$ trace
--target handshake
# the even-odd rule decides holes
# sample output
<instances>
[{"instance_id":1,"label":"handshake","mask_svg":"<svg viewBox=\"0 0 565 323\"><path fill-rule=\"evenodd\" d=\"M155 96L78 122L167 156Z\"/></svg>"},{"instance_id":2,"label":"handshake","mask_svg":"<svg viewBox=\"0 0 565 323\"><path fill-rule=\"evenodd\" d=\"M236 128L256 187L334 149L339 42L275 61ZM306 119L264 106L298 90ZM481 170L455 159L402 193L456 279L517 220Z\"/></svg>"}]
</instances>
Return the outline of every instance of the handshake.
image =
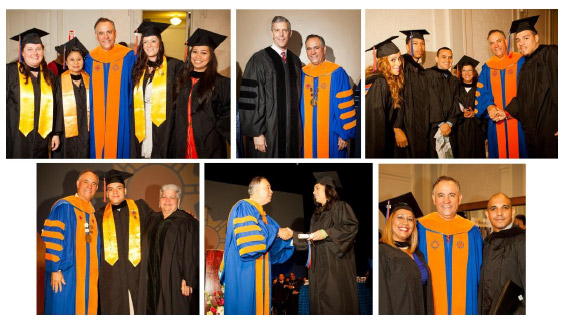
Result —
<instances>
[{"instance_id":1,"label":"handshake","mask_svg":"<svg viewBox=\"0 0 565 323\"><path fill-rule=\"evenodd\" d=\"M293 230L287 227L288 228L280 228L278 232L277 237L278 237L284 240L288 240L288 239L292 238L293 234Z\"/></svg>"},{"instance_id":2,"label":"handshake","mask_svg":"<svg viewBox=\"0 0 565 323\"><path fill-rule=\"evenodd\" d=\"M498 122L503 120L506 119L506 113L502 110L498 109L496 106L492 105L490 105L487 109L489 116L494 122Z\"/></svg>"}]
</instances>

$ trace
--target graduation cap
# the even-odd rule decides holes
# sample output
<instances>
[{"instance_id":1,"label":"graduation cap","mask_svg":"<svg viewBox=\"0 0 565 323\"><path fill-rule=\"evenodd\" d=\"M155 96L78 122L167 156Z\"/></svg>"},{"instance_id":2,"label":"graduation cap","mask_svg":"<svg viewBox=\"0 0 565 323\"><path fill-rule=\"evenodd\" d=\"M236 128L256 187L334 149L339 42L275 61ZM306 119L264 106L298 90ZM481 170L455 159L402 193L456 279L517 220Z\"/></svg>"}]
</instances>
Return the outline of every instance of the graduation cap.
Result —
<instances>
[{"instance_id":1,"label":"graduation cap","mask_svg":"<svg viewBox=\"0 0 565 323\"><path fill-rule=\"evenodd\" d=\"M160 36L162 32L168 28L171 24L166 23L152 22L148 20L144 20L138 27L135 32L136 33L140 33L144 36L142 37L151 36Z\"/></svg>"},{"instance_id":2,"label":"graduation cap","mask_svg":"<svg viewBox=\"0 0 565 323\"><path fill-rule=\"evenodd\" d=\"M19 58L19 62L22 62L21 51L23 47L27 44L42 44L41 37L48 35L49 33L40 29L36 28L32 28L10 38L12 40L19 42L18 54Z\"/></svg>"},{"instance_id":3,"label":"graduation cap","mask_svg":"<svg viewBox=\"0 0 565 323\"><path fill-rule=\"evenodd\" d=\"M103 190L104 194L104 202L106 202L106 186L112 183L120 183L124 185L125 185L125 180L133 176L133 174L126 172L112 169L112 170L107 171L100 176L103 180L104 182L104 186Z\"/></svg>"},{"instance_id":4,"label":"graduation cap","mask_svg":"<svg viewBox=\"0 0 565 323\"><path fill-rule=\"evenodd\" d=\"M89 52L86 48L80 41L77 37L75 37L69 41L59 46L55 47L56 51L63 56L65 61L72 49L78 49L81 53L84 58L88 53Z\"/></svg>"},{"instance_id":5,"label":"graduation cap","mask_svg":"<svg viewBox=\"0 0 565 323\"><path fill-rule=\"evenodd\" d=\"M397 36L393 36L381 42L366 50L366 52L372 50L376 49L377 58L381 58L387 56L400 52L399 48L391 41L399 37Z\"/></svg>"},{"instance_id":6,"label":"graduation cap","mask_svg":"<svg viewBox=\"0 0 565 323\"><path fill-rule=\"evenodd\" d=\"M313 174L316 179L316 184L320 184L327 185L331 186L337 189L337 188L341 188L343 187L340 181L338 173L335 171L328 171L326 172L314 172Z\"/></svg>"},{"instance_id":7,"label":"graduation cap","mask_svg":"<svg viewBox=\"0 0 565 323\"><path fill-rule=\"evenodd\" d=\"M464 55L459 61L456 65L457 67L457 69L462 69L463 66L470 65L474 68L476 68L476 67L479 63L478 61L468 56Z\"/></svg>"},{"instance_id":8,"label":"graduation cap","mask_svg":"<svg viewBox=\"0 0 565 323\"><path fill-rule=\"evenodd\" d=\"M412 192L408 192L399 196L379 202L379 209L384 215L386 220L388 220L389 216L395 211L399 209L405 209L409 210L413 213L415 218L423 217L423 213L420 208Z\"/></svg>"},{"instance_id":9,"label":"graduation cap","mask_svg":"<svg viewBox=\"0 0 565 323\"><path fill-rule=\"evenodd\" d=\"M200 46L205 45L210 47L215 50L228 36L221 35L204 29L198 28L190 37L187 41L185 45L192 46Z\"/></svg>"},{"instance_id":10,"label":"graduation cap","mask_svg":"<svg viewBox=\"0 0 565 323\"><path fill-rule=\"evenodd\" d=\"M510 34L514 33L518 33L526 30L530 30L537 34L537 31L534 26L537 22L537 21L540 16L538 15L534 16L520 19L513 21L510 30Z\"/></svg>"},{"instance_id":11,"label":"graduation cap","mask_svg":"<svg viewBox=\"0 0 565 323\"><path fill-rule=\"evenodd\" d=\"M429 35L429 33L428 31L424 29L419 29L421 30L409 30L399 31L402 33L407 36L406 39L406 44L410 41L415 38L424 40L424 35Z\"/></svg>"},{"instance_id":12,"label":"graduation cap","mask_svg":"<svg viewBox=\"0 0 565 323\"><path fill-rule=\"evenodd\" d=\"M188 46L204 46L202 45L209 46L213 50L217 48L228 36L221 35L204 29L198 28L189 38L185 44L187 46L185 50L185 62L188 54Z\"/></svg>"}]
</instances>

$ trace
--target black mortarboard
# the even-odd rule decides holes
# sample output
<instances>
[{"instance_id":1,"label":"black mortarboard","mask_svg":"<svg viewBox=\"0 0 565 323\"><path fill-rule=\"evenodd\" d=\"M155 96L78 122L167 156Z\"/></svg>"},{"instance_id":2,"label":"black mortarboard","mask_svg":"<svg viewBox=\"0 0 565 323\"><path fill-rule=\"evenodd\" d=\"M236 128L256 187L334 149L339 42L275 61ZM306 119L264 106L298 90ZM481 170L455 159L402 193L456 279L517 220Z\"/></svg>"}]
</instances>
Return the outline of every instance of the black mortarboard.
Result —
<instances>
[{"instance_id":1,"label":"black mortarboard","mask_svg":"<svg viewBox=\"0 0 565 323\"><path fill-rule=\"evenodd\" d=\"M221 35L204 29L198 28L190 37L187 41L186 45L191 46L200 46L204 45L208 46L213 49L216 49L228 36Z\"/></svg>"},{"instance_id":2,"label":"black mortarboard","mask_svg":"<svg viewBox=\"0 0 565 323\"><path fill-rule=\"evenodd\" d=\"M513 21L510 30L510 34L514 33L518 33L525 30L532 30L537 35L537 31L534 27L537 22L539 15L535 16L520 19Z\"/></svg>"},{"instance_id":3,"label":"black mortarboard","mask_svg":"<svg viewBox=\"0 0 565 323\"><path fill-rule=\"evenodd\" d=\"M112 169L112 170L107 171L101 176L104 180L106 185L113 183L121 183L125 185L125 180L133 176L133 174L126 172Z\"/></svg>"},{"instance_id":4,"label":"black mortarboard","mask_svg":"<svg viewBox=\"0 0 565 323\"><path fill-rule=\"evenodd\" d=\"M428 31L424 29L419 29L421 30L409 30L399 31L402 33L406 35L406 43L408 43L409 42L411 38L421 39L424 40L424 35L428 35L429 33Z\"/></svg>"},{"instance_id":5,"label":"black mortarboard","mask_svg":"<svg viewBox=\"0 0 565 323\"><path fill-rule=\"evenodd\" d=\"M383 214L387 220L390 215L395 211L395 209L403 208L411 210L415 217L416 218L422 217L423 213L420 208L411 191L402 195L389 199L379 202L379 209Z\"/></svg>"},{"instance_id":6,"label":"black mortarboard","mask_svg":"<svg viewBox=\"0 0 565 323\"><path fill-rule=\"evenodd\" d=\"M400 52L399 48L391 41L399 37L397 36L393 36L375 45L371 48L367 49L366 52L372 50L376 47L376 52L377 58L385 57Z\"/></svg>"},{"instance_id":7,"label":"black mortarboard","mask_svg":"<svg viewBox=\"0 0 565 323\"><path fill-rule=\"evenodd\" d=\"M12 40L16 41L20 41L20 43L22 47L26 44L42 44L41 39L41 37L48 35L49 33L42 30L36 28L32 28L17 35L10 38Z\"/></svg>"},{"instance_id":8,"label":"black mortarboard","mask_svg":"<svg viewBox=\"0 0 565 323\"><path fill-rule=\"evenodd\" d=\"M468 56L464 55L459 61L456 65L458 69L460 69L464 66L469 65L473 66L473 68L477 68L476 67L479 63L478 61Z\"/></svg>"},{"instance_id":9,"label":"black mortarboard","mask_svg":"<svg viewBox=\"0 0 565 323\"><path fill-rule=\"evenodd\" d=\"M55 47L56 50L59 54L64 55L65 61L72 48L78 48L84 58L89 52L86 48L80 41L77 37L76 37L65 43L63 44Z\"/></svg>"},{"instance_id":10,"label":"black mortarboard","mask_svg":"<svg viewBox=\"0 0 565 323\"><path fill-rule=\"evenodd\" d=\"M318 183L331 186L335 188L342 188L342 185L340 181L338 173L335 171L328 171L326 172L314 172L313 174L316 179L316 183Z\"/></svg>"},{"instance_id":11,"label":"black mortarboard","mask_svg":"<svg viewBox=\"0 0 565 323\"><path fill-rule=\"evenodd\" d=\"M135 32L140 33L144 36L142 37L151 36L158 36L171 25L167 23L152 22L148 20L146 20L141 23L138 27Z\"/></svg>"}]
</instances>

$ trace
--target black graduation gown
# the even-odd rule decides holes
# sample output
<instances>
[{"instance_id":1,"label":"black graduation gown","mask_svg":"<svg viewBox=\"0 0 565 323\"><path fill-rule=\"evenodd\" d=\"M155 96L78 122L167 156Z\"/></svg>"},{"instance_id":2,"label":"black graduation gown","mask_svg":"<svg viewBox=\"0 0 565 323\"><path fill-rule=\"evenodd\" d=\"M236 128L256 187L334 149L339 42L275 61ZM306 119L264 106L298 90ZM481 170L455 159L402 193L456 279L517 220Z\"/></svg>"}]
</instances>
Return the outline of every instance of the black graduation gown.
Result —
<instances>
[{"instance_id":1,"label":"black graduation gown","mask_svg":"<svg viewBox=\"0 0 565 323\"><path fill-rule=\"evenodd\" d=\"M311 266L308 272L310 285L309 289L310 297L310 314L316 314L333 315L358 314L359 309L356 276L356 270L354 246L354 242L358 229L358 221L351 207L345 201L337 201L332 208L312 217L310 227L310 233L323 228L328 235L326 239L313 242L311 249ZM299 240L295 231L292 241L298 250L308 250L308 246L305 240Z\"/></svg>"},{"instance_id":2,"label":"black graduation gown","mask_svg":"<svg viewBox=\"0 0 565 323\"><path fill-rule=\"evenodd\" d=\"M434 314L434 305L430 270L421 252L417 248L414 254L424 263L428 272L428 282L423 286L420 270L415 261L403 251L392 247L384 243L379 243L379 315L417 315Z\"/></svg>"},{"instance_id":3,"label":"black graduation gown","mask_svg":"<svg viewBox=\"0 0 565 323\"><path fill-rule=\"evenodd\" d=\"M558 130L558 50L556 45L540 45L530 56L525 58L525 62L520 70L516 97L507 105L506 110L511 116L519 120L522 124L525 136L529 158L558 158L558 138L554 135Z\"/></svg>"},{"instance_id":4,"label":"black graduation gown","mask_svg":"<svg viewBox=\"0 0 565 323\"><path fill-rule=\"evenodd\" d=\"M481 266L479 289L479 308L480 314L489 314L507 280L511 280L520 287L526 290L526 238L525 231L515 225L511 228L506 230L491 233L484 241L482 267ZM524 293L524 299L514 314L525 314L525 306L526 302Z\"/></svg>"},{"instance_id":5,"label":"black graduation gown","mask_svg":"<svg viewBox=\"0 0 565 323\"><path fill-rule=\"evenodd\" d=\"M89 158L90 139L88 129L87 110L86 93L86 89L84 85L84 81L82 81L79 87L73 81L73 87L77 111L77 117L78 135L70 138L66 138L64 124L62 127L63 132L60 138L61 141L60 148L53 152L53 158L81 158L85 159ZM59 83L59 97L62 98L62 94L61 77L58 81ZM63 101L61 98L58 109L63 110Z\"/></svg>"},{"instance_id":6,"label":"black graduation gown","mask_svg":"<svg viewBox=\"0 0 565 323\"><path fill-rule=\"evenodd\" d=\"M282 58L272 47L268 47L255 53L248 61L244 72L240 90L239 109L242 134L248 137L248 152L247 156L265 158L299 158L301 154L302 136L300 114L301 76L301 63L299 58L288 49L285 64ZM262 153L254 148L253 138L262 134L266 137L266 153Z\"/></svg>"},{"instance_id":7,"label":"black graduation gown","mask_svg":"<svg viewBox=\"0 0 565 323\"><path fill-rule=\"evenodd\" d=\"M428 92L425 74L425 69L419 64L408 54L402 55L404 62L403 68L405 81L403 92L404 108L400 113L402 124L400 128L404 129L406 135L408 140L408 146L403 149L397 149L398 157L419 158L424 158L428 157L428 146L429 126L428 122L429 118L429 111Z\"/></svg>"},{"instance_id":8,"label":"black graduation gown","mask_svg":"<svg viewBox=\"0 0 565 323\"><path fill-rule=\"evenodd\" d=\"M383 74L379 73L367 79L366 84L372 84L367 93L365 102L366 104L367 124L366 129L366 158L390 158L394 157L396 142L393 127L401 127L401 122L397 119L399 112L402 107L394 109L393 102L389 87Z\"/></svg>"},{"instance_id":9,"label":"black graduation gown","mask_svg":"<svg viewBox=\"0 0 565 323\"><path fill-rule=\"evenodd\" d=\"M195 84L194 89L192 89L191 108L194 139L198 158L227 158L227 154L226 139L229 143L230 137L230 79L221 75L217 74L214 84L214 91L211 100L204 101L199 107L197 94L199 82ZM188 121L188 105L192 84L190 79L181 90L178 95L175 116L175 122L173 140L174 158L185 158L185 153L187 145Z\"/></svg>"},{"instance_id":10,"label":"black graduation gown","mask_svg":"<svg viewBox=\"0 0 565 323\"><path fill-rule=\"evenodd\" d=\"M446 70L442 70L435 66L426 70L426 79L428 83L429 103L429 121L430 125L429 144L430 157L438 158L434 137L439 128L439 124L443 122L450 122L452 126L449 138L450 143L454 157L457 156L457 125L460 117L462 117L457 98L458 97L459 83L456 77L452 75L450 71Z\"/></svg>"},{"instance_id":11,"label":"black graduation gown","mask_svg":"<svg viewBox=\"0 0 565 323\"><path fill-rule=\"evenodd\" d=\"M457 128L457 132L458 158L486 158L485 142L486 136L485 137L486 126L485 119L475 117L471 118L466 118L461 115ZM476 85L467 87L463 84L460 83L458 95L459 101L463 106L465 108L475 109L475 101ZM470 91L465 90L470 87Z\"/></svg>"},{"instance_id":12,"label":"black graduation gown","mask_svg":"<svg viewBox=\"0 0 565 323\"><path fill-rule=\"evenodd\" d=\"M143 250L140 278L140 292L138 300L139 314L151 314L153 308L154 314L199 314L199 224L190 214L182 210L177 210L164 220L161 211L150 218L147 231L143 236L143 242L150 247ZM183 296L181 292L181 283L184 278L186 285L193 287L193 293L188 297ZM154 272L159 272L159 276L151 276ZM151 259L152 256L161 260Z\"/></svg>"},{"instance_id":13,"label":"black graduation gown","mask_svg":"<svg viewBox=\"0 0 565 323\"><path fill-rule=\"evenodd\" d=\"M180 60L170 57L166 57L167 61L166 109L166 120L158 127L154 124L152 124L152 149L151 158L167 158L171 157L172 151L172 140L171 136L175 122L175 106L173 100L173 93L175 89L177 73L182 70L183 64ZM136 158L141 158L141 144L136 138L134 138ZM145 96L145 89L147 85L147 79L146 77L143 86L143 93ZM133 132L135 137L135 122L133 122Z\"/></svg>"},{"instance_id":14,"label":"black graduation gown","mask_svg":"<svg viewBox=\"0 0 565 323\"><path fill-rule=\"evenodd\" d=\"M51 136L62 132L62 111L57 108L60 98L58 95L58 83L57 79L50 70L45 69L52 81L51 86L53 93L53 124L52 133L43 138L38 132L41 98L41 88L40 84L42 76L40 71L37 78L31 76L29 80L33 83L35 104L34 113L34 129L25 137L19 130L20 108L20 92L19 75L17 62L6 64L6 158L48 158L50 149L49 144Z\"/></svg>"},{"instance_id":15,"label":"black graduation gown","mask_svg":"<svg viewBox=\"0 0 565 323\"><path fill-rule=\"evenodd\" d=\"M114 219L118 249L118 259L113 266L105 261L103 230L103 217L105 208L101 208L96 214L101 241L100 252L99 283L99 301L101 314L130 314L128 293L128 289L131 294L135 314L141 314L136 306L139 294L140 278L140 271L143 261L134 267L128 258L129 232L129 209L125 200L120 206L119 211L114 207L112 208ZM139 199L134 201L138 208L140 221L140 228L142 235L147 228L148 220L152 211L144 200ZM147 245L141 241L142 257Z\"/></svg>"}]
</instances>

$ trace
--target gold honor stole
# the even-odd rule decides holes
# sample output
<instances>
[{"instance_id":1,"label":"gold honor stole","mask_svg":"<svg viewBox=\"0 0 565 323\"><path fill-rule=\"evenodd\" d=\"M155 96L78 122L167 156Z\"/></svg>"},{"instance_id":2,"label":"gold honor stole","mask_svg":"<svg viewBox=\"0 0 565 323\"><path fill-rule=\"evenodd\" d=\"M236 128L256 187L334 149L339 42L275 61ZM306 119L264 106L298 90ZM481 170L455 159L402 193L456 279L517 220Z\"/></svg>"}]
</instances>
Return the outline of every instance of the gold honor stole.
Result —
<instances>
[{"instance_id":1,"label":"gold honor stole","mask_svg":"<svg viewBox=\"0 0 565 323\"><path fill-rule=\"evenodd\" d=\"M256 315L270 315L270 270L269 253L267 252L263 255L255 260L255 275L256 279L255 283L256 305ZM258 210L264 223L267 224L266 213L261 205L250 199L244 199L246 201Z\"/></svg>"},{"instance_id":2,"label":"gold honor stole","mask_svg":"<svg viewBox=\"0 0 565 323\"><path fill-rule=\"evenodd\" d=\"M167 74L167 61L165 56L163 56L163 61L160 67L154 72L153 82L151 93L151 117L152 123L159 127L166 119L166 96ZM140 143L146 138L145 119L145 114L143 88L145 74L145 70L138 84L134 89L134 107L135 129L135 135Z\"/></svg>"},{"instance_id":3,"label":"gold honor stole","mask_svg":"<svg viewBox=\"0 0 565 323\"><path fill-rule=\"evenodd\" d=\"M69 138L78 136L77 110L73 84L70 71L66 70L61 76L62 97L63 103L63 109L65 133L65 137ZM90 116L89 85L90 85L89 81L90 77L85 71L81 71L81 73L86 90L87 121L88 129L90 131Z\"/></svg>"},{"instance_id":4,"label":"gold honor stole","mask_svg":"<svg viewBox=\"0 0 565 323\"><path fill-rule=\"evenodd\" d=\"M472 222L457 216L452 221L444 221L436 211L417 220L426 228L427 256L432 279L432 287L434 298L434 306L435 314L442 315L448 315L447 285L451 285L451 315L464 315L466 307L466 291L468 252L468 232L475 226ZM453 241L451 251L451 282L447 282L446 251L444 241L444 236Z\"/></svg>"},{"instance_id":5,"label":"gold honor stole","mask_svg":"<svg viewBox=\"0 0 565 323\"><path fill-rule=\"evenodd\" d=\"M131 49L117 44L112 50L106 52L99 46L89 53L93 59L92 74L93 104L92 108L94 116L94 126L95 148L96 158L102 158L102 152L104 152L104 158L116 159L117 155L117 142L120 102L121 79L123 63L123 59ZM108 79L107 93L104 84L104 64L110 64Z\"/></svg>"},{"instance_id":6,"label":"gold honor stole","mask_svg":"<svg viewBox=\"0 0 565 323\"><path fill-rule=\"evenodd\" d=\"M333 98L330 98L330 94L332 73L341 66L332 62L326 61L318 65L309 64L302 69L305 74L303 89L304 121L304 158L314 158L313 148L314 149L313 143L314 137L313 130L314 122L316 123L317 153L317 158L329 158L330 126L331 117L330 104ZM354 101L350 100L339 104L337 108L342 109L348 108L354 105ZM337 94L336 98L344 98L348 96L352 96L354 92L351 89ZM340 119L346 119L355 115L355 110L340 115ZM349 123L344 126L345 131L352 128L356 122L354 119L353 123ZM314 78L318 78L317 88L314 88ZM316 119L314 121L314 106L317 106Z\"/></svg>"},{"instance_id":7,"label":"gold honor stole","mask_svg":"<svg viewBox=\"0 0 565 323\"><path fill-rule=\"evenodd\" d=\"M130 199L126 199L129 211L129 224L128 253L128 258L135 268L140 261L141 257L141 251L140 242L141 240L139 212L138 208L134 201ZM104 260L113 266L118 259L118 250L115 223L112 210L112 206L109 202L106 207L103 216L103 230L104 252Z\"/></svg>"},{"instance_id":8,"label":"gold honor stole","mask_svg":"<svg viewBox=\"0 0 565 323\"><path fill-rule=\"evenodd\" d=\"M19 72L20 106L19 130L26 137L34 128L34 119L35 99L32 78L27 79L23 74ZM46 138L49 133L51 133L53 124L53 117L54 101L52 89L45 80L43 68L41 66L41 72L37 75L40 79L41 98L40 103L40 108L38 128L38 132L42 138ZM21 65L21 63L18 63L18 72Z\"/></svg>"},{"instance_id":9,"label":"gold honor stole","mask_svg":"<svg viewBox=\"0 0 565 323\"><path fill-rule=\"evenodd\" d=\"M517 89L518 61L521 57L520 53L511 52L510 54L501 59L494 57L488 60L486 64L490 69L490 81L495 105L500 109L505 110L506 106L516 95ZM499 158L519 158L518 120L512 118L508 118L496 123L497 142L499 154ZM505 71L504 88L504 94L502 86L502 71ZM484 84L478 83L477 87L482 88ZM508 137L508 152L506 140ZM476 96L480 95L478 90Z\"/></svg>"},{"instance_id":10,"label":"gold honor stole","mask_svg":"<svg viewBox=\"0 0 565 323\"><path fill-rule=\"evenodd\" d=\"M80 315L88 314L93 315L97 315L98 293L97 285L98 283L98 255L97 251L98 239L98 231L94 214L94 208L89 201L85 206L85 201L76 196L70 196L63 199L75 206L76 224L76 237L75 241L76 263L76 289L75 314ZM90 243L86 243L85 225L88 220L89 232L92 239ZM86 303L85 295L87 283L89 287L88 304L88 313L86 313ZM89 250L89 260L86 259L87 251L87 247ZM88 266L89 277L86 277L87 267ZM89 221L88 219L86 213L88 213Z\"/></svg>"}]
</instances>

